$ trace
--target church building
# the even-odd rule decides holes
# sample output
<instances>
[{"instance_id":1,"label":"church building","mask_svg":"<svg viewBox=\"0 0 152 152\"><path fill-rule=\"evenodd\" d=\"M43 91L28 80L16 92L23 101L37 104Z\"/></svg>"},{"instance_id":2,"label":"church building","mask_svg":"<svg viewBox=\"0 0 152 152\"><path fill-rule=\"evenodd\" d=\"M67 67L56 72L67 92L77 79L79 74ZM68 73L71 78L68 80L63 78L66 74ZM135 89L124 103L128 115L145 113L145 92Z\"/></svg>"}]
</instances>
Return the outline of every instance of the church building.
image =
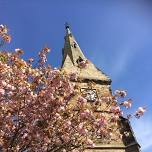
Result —
<instances>
[{"instance_id":1,"label":"church building","mask_svg":"<svg viewBox=\"0 0 152 152\"><path fill-rule=\"evenodd\" d=\"M111 80L103 71L98 69L93 63L89 61L87 67L85 68L80 68L79 66L79 62L83 60L87 60L76 40L74 37L68 24L66 24L65 27L66 31L64 47L62 51L63 56L61 69L67 73L68 74L76 72L81 80L76 82L79 86L81 89L80 88L80 93L86 93L87 95L87 100L90 102L94 100L95 98L100 97L103 95L107 95L107 96L112 94L111 87ZM140 152L140 146L137 142L130 124L128 120L127 119L122 117L120 121L123 131L121 132L120 130L119 134L122 134L122 138L118 140L113 142L103 141L97 140L96 146L92 148L88 148L87 147L86 152ZM124 131L129 132L129 136L125 136ZM94 84L91 88L89 84L91 82L95 83Z\"/></svg>"}]
</instances>

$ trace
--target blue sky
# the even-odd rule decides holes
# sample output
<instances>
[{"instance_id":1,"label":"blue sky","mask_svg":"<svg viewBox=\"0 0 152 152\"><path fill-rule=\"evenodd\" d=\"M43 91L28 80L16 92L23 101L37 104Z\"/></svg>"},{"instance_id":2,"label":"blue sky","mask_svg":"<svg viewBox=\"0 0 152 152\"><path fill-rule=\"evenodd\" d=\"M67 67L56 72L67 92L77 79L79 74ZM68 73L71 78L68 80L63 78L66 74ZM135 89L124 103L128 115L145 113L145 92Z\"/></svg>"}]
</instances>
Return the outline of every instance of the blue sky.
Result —
<instances>
[{"instance_id":1,"label":"blue sky","mask_svg":"<svg viewBox=\"0 0 152 152\"><path fill-rule=\"evenodd\" d=\"M139 106L144 106L147 108L147 112L144 117L137 121L132 122L133 128L138 140L142 147L143 152L151 152L152 146L152 103L151 105L152 97L152 58L152 0L134 0L130 1L118 0L74 0L76 1L68 0L0 0L0 24L5 24L9 27L13 40L11 44L2 48L12 50L16 48L22 48L25 52L25 58L36 57L39 50L46 44L52 48L52 52L49 56L49 63L56 67L60 66L62 57L61 52L64 42L64 37L65 33L64 26L64 22L69 22L72 28L72 31L85 55L92 62L110 76L113 82L112 85L113 90L121 88L128 90L128 96L132 98L134 102L132 110L133 112Z\"/></svg>"}]
</instances>

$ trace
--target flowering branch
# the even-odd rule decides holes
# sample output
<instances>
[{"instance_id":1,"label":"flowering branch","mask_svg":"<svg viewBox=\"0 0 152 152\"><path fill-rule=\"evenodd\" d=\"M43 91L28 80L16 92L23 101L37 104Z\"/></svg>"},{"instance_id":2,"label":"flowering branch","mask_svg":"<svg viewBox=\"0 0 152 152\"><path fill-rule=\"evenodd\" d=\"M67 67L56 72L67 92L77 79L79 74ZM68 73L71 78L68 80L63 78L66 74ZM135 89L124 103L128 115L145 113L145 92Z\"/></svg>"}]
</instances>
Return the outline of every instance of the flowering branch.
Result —
<instances>
[{"instance_id":1,"label":"flowering branch","mask_svg":"<svg viewBox=\"0 0 152 152\"><path fill-rule=\"evenodd\" d=\"M11 37L8 33L8 29L7 29L6 25L0 25L0 36L2 39L0 43L0 46L2 46L6 43L4 42L10 43L11 39Z\"/></svg>"}]
</instances>

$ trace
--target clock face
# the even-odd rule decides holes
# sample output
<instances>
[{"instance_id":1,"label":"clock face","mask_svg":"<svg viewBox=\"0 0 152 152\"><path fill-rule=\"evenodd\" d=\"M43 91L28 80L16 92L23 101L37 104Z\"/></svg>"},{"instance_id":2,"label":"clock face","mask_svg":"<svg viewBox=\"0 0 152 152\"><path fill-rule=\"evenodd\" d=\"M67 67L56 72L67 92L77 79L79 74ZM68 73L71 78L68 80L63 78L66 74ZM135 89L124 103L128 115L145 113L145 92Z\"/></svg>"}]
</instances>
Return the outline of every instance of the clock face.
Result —
<instances>
[{"instance_id":1,"label":"clock face","mask_svg":"<svg viewBox=\"0 0 152 152\"><path fill-rule=\"evenodd\" d=\"M95 89L82 88L81 90L82 94L82 96L88 100L89 101L94 102L97 98L97 93Z\"/></svg>"}]
</instances>

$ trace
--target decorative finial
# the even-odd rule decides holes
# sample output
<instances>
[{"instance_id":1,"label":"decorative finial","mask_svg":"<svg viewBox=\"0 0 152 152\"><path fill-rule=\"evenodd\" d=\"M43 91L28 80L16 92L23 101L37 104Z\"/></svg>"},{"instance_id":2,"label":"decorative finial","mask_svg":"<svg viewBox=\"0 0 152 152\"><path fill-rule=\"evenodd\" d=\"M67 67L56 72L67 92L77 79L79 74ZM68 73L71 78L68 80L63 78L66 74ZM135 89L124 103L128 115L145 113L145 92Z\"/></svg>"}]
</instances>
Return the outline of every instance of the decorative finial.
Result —
<instances>
[{"instance_id":1,"label":"decorative finial","mask_svg":"<svg viewBox=\"0 0 152 152\"><path fill-rule=\"evenodd\" d=\"M65 27L66 29L70 28L69 24L67 23L69 22L65 22Z\"/></svg>"},{"instance_id":2,"label":"decorative finial","mask_svg":"<svg viewBox=\"0 0 152 152\"><path fill-rule=\"evenodd\" d=\"M68 23L66 21L65 26L66 32L68 35L71 34L70 27Z\"/></svg>"}]
</instances>

